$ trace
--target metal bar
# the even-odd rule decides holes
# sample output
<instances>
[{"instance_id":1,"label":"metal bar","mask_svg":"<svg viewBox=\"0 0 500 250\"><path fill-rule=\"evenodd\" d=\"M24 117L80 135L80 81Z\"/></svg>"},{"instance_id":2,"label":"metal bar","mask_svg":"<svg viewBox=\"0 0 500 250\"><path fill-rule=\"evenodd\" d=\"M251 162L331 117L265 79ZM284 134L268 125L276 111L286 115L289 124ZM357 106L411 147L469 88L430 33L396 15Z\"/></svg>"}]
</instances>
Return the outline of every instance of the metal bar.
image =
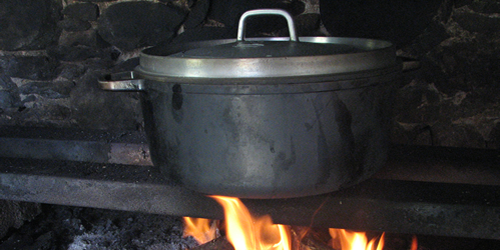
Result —
<instances>
[{"instance_id":1,"label":"metal bar","mask_svg":"<svg viewBox=\"0 0 500 250\"><path fill-rule=\"evenodd\" d=\"M497 150L432 147L406 146L393 146L388 164L376 174L375 178L416 181L493 185L500 185L500 168L496 167L500 164L500 156ZM148 144L144 142L142 143L121 141L115 142L108 140L89 140L88 137L93 138L102 136L91 136L87 135L80 139L63 140L60 135L57 139L42 139L31 135L30 138L14 138L0 137L0 157L37 159L46 160L63 160L102 163L110 163L130 165L152 166Z\"/></svg>"},{"instance_id":2,"label":"metal bar","mask_svg":"<svg viewBox=\"0 0 500 250\"><path fill-rule=\"evenodd\" d=\"M209 217L214 216L222 218L222 211L215 201L195 192L183 188L171 181L163 178L156 168L145 166L139 166L62 161L4 158L0 158L0 199L14 200L63 205L111 209L183 216Z\"/></svg>"},{"instance_id":3,"label":"metal bar","mask_svg":"<svg viewBox=\"0 0 500 250\"><path fill-rule=\"evenodd\" d=\"M108 181L47 176L41 176L17 174L0 174L0 198L4 199L73 206L101 208L106 209L129 211L182 216L213 217L221 218L222 212L215 202L206 197L175 186L146 183L135 183L115 181Z\"/></svg>"},{"instance_id":4,"label":"metal bar","mask_svg":"<svg viewBox=\"0 0 500 250\"><path fill-rule=\"evenodd\" d=\"M356 230L368 230L490 239L500 239L500 186L495 186L372 179L345 190L318 196L289 199L263 200L242 200L254 214L270 214L275 223L309 226L346 228ZM0 162L0 198L14 200L76 206L92 207L162 214L222 219L222 209L212 200L200 194L185 189L161 177L155 167L148 167L37 160L2 158Z\"/></svg>"},{"instance_id":5,"label":"metal bar","mask_svg":"<svg viewBox=\"0 0 500 250\"><path fill-rule=\"evenodd\" d=\"M149 155L149 148L146 142L146 137L144 133L139 131L115 131L93 130L82 130L71 128L37 128L4 126L0 126L0 157L41 159L64 160L103 163L112 163L133 165L150 166L152 165Z\"/></svg>"},{"instance_id":6,"label":"metal bar","mask_svg":"<svg viewBox=\"0 0 500 250\"><path fill-rule=\"evenodd\" d=\"M0 137L0 157L22 158L41 159L66 160L101 163L111 163L131 165L151 166L152 164L150 157L148 144L142 143L126 143L118 142L96 141L66 140L33 139L31 138L4 138Z\"/></svg>"},{"instance_id":7,"label":"metal bar","mask_svg":"<svg viewBox=\"0 0 500 250\"><path fill-rule=\"evenodd\" d=\"M352 188L326 195L282 200L243 200L254 214L270 214L276 223L310 226L346 228L357 230L368 230L494 239L500 239L500 200L500 153L495 150L435 147L397 146L392 149L389 162L374 178ZM0 159L0 198L33 202L145 212L150 213L222 219L222 209L212 200L200 194L187 190L164 178L151 164L147 145L142 134L110 133L103 131L75 131L43 129L29 130L14 128L1 129L0 134L0 157L12 157Z\"/></svg>"},{"instance_id":8,"label":"metal bar","mask_svg":"<svg viewBox=\"0 0 500 250\"><path fill-rule=\"evenodd\" d=\"M397 145L392 147L387 165L377 173L373 178L385 179L415 181L446 183L456 183L482 185L492 185L496 186L500 185L500 151L489 149L460 148L427 146L411 146Z\"/></svg>"},{"instance_id":9,"label":"metal bar","mask_svg":"<svg viewBox=\"0 0 500 250\"><path fill-rule=\"evenodd\" d=\"M500 239L500 188L496 186L489 186L437 183L385 180L371 179L355 187L323 196L284 200L271 200L264 202L259 201L245 200L245 204L254 212L270 214L275 223L309 225L320 227L346 228L354 230L364 231L369 230L416 234L493 239Z\"/></svg>"}]
</instances>

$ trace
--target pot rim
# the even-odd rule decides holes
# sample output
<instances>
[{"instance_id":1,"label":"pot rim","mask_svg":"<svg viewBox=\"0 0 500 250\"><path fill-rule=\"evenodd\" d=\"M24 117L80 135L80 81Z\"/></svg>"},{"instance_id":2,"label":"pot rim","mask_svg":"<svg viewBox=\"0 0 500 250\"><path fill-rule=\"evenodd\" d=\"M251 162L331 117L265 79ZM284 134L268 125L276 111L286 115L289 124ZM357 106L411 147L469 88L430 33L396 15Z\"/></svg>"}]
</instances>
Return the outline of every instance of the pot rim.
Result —
<instances>
[{"instance_id":1,"label":"pot rim","mask_svg":"<svg viewBox=\"0 0 500 250\"><path fill-rule=\"evenodd\" d=\"M343 74L382 69L397 66L399 63L397 59L394 46L390 42L375 39L328 37L299 37L299 41L306 43L348 44L362 49L363 51L354 53L311 56L304 56L248 58L194 58L174 57L170 55L195 48L208 47L231 43L236 39L214 40L183 44L178 44L162 47L154 47L142 51L140 55L140 65L135 69L143 75L159 77L182 77L198 79L229 79L266 78L312 76ZM287 38L257 38L256 41L286 41Z\"/></svg>"}]
</instances>

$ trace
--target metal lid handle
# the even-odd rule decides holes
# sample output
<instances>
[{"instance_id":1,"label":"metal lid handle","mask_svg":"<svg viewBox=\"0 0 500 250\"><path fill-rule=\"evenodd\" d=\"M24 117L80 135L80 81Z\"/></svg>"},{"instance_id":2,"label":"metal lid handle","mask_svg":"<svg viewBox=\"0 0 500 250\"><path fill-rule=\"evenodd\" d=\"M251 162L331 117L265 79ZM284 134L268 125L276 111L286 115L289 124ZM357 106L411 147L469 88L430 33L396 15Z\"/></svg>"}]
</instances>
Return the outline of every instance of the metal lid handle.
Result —
<instances>
[{"instance_id":1,"label":"metal lid handle","mask_svg":"<svg viewBox=\"0 0 500 250\"><path fill-rule=\"evenodd\" d=\"M237 41L244 41L246 21L247 17L258 15L278 15L283 16L286 20L288 24L288 27L291 41L298 41L294 22L291 15L287 12L283 10L279 9L258 9L256 10L251 10L244 13L241 17L239 21L237 37Z\"/></svg>"}]
</instances>

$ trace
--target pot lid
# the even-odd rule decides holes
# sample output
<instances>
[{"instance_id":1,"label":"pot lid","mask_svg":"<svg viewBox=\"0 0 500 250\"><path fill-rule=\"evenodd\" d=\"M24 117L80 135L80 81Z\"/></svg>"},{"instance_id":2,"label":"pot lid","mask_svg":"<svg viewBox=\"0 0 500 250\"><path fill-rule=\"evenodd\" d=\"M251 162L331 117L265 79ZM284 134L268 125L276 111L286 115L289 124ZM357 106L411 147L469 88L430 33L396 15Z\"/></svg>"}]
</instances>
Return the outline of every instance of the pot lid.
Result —
<instances>
[{"instance_id":1,"label":"pot lid","mask_svg":"<svg viewBox=\"0 0 500 250\"><path fill-rule=\"evenodd\" d=\"M317 43L297 42L275 41L237 41L232 43L219 45L207 48L200 48L184 51L170 55L171 57L192 58L216 58L220 59L227 58L261 58L284 57L317 56L324 55L344 54L349 53L363 52L364 51L353 46L342 44L325 44Z\"/></svg>"},{"instance_id":2,"label":"pot lid","mask_svg":"<svg viewBox=\"0 0 500 250\"><path fill-rule=\"evenodd\" d=\"M359 72L369 70L383 69L396 66L397 62L394 47L390 42L379 40L354 38L318 37L297 37L292 17L286 11L270 9L248 11L243 14L239 23L237 39L217 40L155 47L142 51L140 58L140 65L136 70L145 75L172 77L207 78L258 78L281 77L312 76ZM290 37L254 38L244 38L247 17L255 15L281 15L287 20Z\"/></svg>"}]
</instances>

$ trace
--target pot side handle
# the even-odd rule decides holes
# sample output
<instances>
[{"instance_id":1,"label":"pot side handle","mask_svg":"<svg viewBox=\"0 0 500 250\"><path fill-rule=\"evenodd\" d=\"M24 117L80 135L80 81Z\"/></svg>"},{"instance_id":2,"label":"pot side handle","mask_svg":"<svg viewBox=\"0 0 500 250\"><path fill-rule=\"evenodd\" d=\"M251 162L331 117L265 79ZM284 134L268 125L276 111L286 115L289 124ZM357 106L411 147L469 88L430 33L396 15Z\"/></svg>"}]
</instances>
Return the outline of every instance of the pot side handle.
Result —
<instances>
[{"instance_id":1,"label":"pot side handle","mask_svg":"<svg viewBox=\"0 0 500 250\"><path fill-rule=\"evenodd\" d=\"M418 59L409 58L401 56L397 56L397 57L402 63L402 73L415 71L421 68L421 61L417 60Z\"/></svg>"},{"instance_id":2,"label":"pot side handle","mask_svg":"<svg viewBox=\"0 0 500 250\"><path fill-rule=\"evenodd\" d=\"M421 68L421 62L419 61L405 61L407 62L403 62L402 67L402 72L409 72L417 70Z\"/></svg>"},{"instance_id":3,"label":"pot side handle","mask_svg":"<svg viewBox=\"0 0 500 250\"><path fill-rule=\"evenodd\" d=\"M98 81L100 88L104 90L117 91L141 91L145 90L145 80L141 78L137 77L133 71L129 71L127 72L122 72L113 74L105 75L99 77Z\"/></svg>"}]
</instances>

